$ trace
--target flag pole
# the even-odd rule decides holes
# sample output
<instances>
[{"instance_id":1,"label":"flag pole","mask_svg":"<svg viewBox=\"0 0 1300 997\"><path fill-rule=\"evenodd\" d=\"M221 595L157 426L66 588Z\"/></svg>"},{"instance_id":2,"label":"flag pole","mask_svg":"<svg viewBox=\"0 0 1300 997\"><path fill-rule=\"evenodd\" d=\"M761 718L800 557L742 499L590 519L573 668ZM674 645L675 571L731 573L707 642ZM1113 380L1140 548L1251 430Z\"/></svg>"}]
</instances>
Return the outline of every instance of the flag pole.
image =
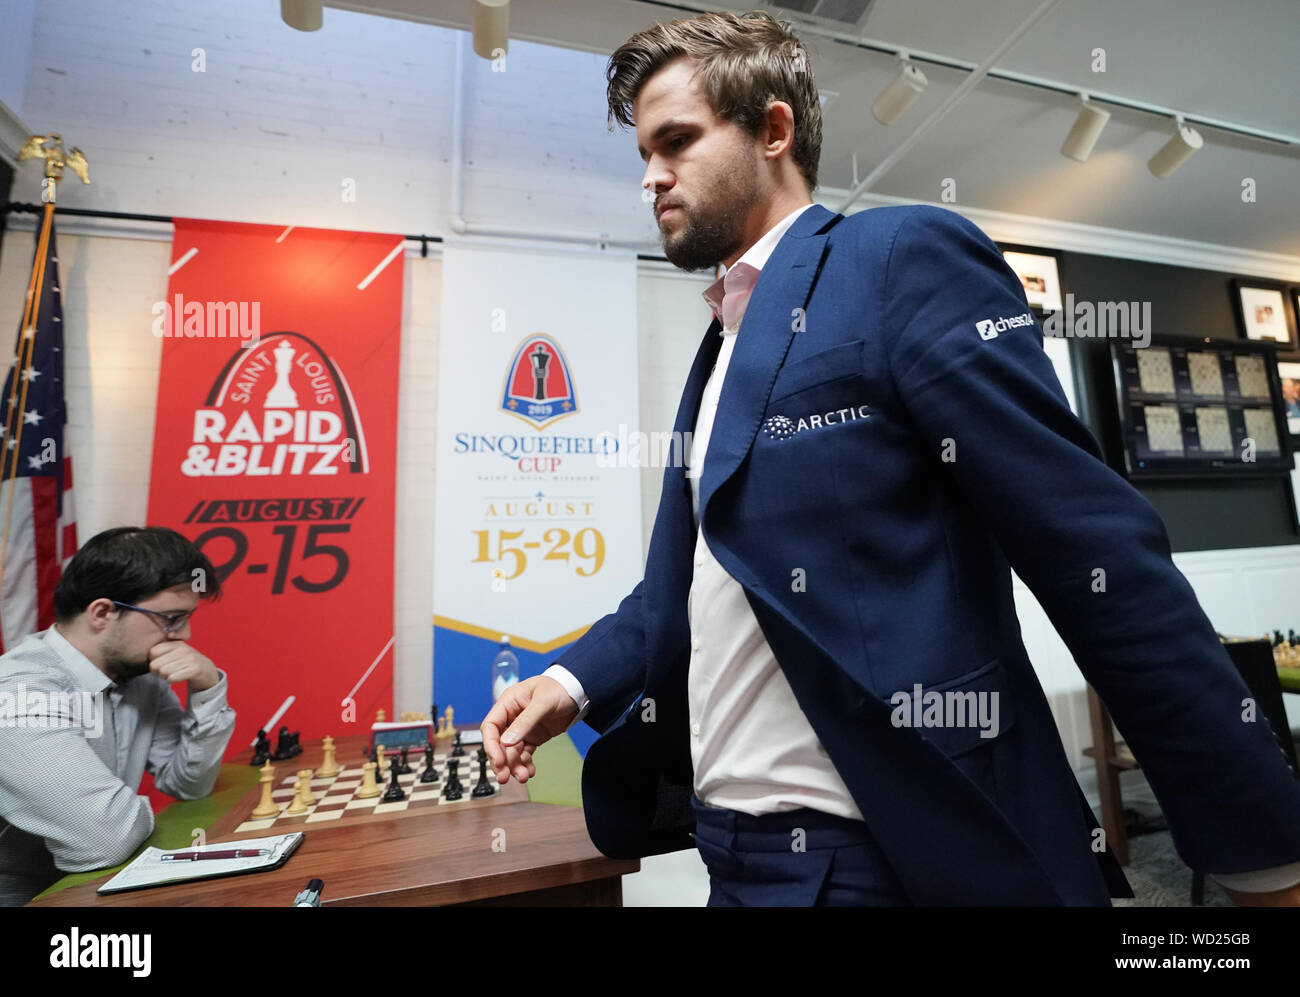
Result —
<instances>
[{"instance_id":1,"label":"flag pole","mask_svg":"<svg viewBox=\"0 0 1300 997\"><path fill-rule=\"evenodd\" d=\"M54 204L52 200L45 203L42 225L28 290L28 299L25 307L9 396L6 401L8 409L3 458L0 462L0 479L12 486L5 491L4 533L0 537L0 589L3 585L10 536L14 494L23 429L22 413L25 407L27 391L30 381L29 375L35 342L35 326L43 290Z\"/></svg>"},{"instance_id":2,"label":"flag pole","mask_svg":"<svg viewBox=\"0 0 1300 997\"><path fill-rule=\"evenodd\" d=\"M76 147L65 150L60 136L56 132L46 136L29 136L17 157L19 161L36 158L44 161L44 178L42 183L43 217L27 293L8 396L3 451L0 457L0 484L11 485L5 491L4 531L0 536L0 593L3 589L11 529L12 514L24 422L23 417L30 380L30 371L35 349L36 328L39 317L53 224L58 182L62 179L64 168L71 168L86 185L90 182L87 162L82 152Z\"/></svg>"}]
</instances>

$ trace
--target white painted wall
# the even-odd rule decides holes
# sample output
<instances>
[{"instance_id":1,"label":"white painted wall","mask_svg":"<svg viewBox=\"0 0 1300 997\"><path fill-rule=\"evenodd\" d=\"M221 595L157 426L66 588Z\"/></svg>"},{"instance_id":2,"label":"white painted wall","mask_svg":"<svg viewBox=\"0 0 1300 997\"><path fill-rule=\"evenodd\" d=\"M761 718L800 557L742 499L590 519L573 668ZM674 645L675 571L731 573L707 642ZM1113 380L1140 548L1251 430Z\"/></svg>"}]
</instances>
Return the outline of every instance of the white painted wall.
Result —
<instances>
[{"instance_id":1,"label":"white painted wall","mask_svg":"<svg viewBox=\"0 0 1300 997\"><path fill-rule=\"evenodd\" d=\"M82 147L91 162L93 187L68 186L61 200L65 205L205 218L381 231L446 233L449 212L453 74L458 31L329 9L326 30L302 34L283 25L274 0L237 0L213 6L193 0L43 0L38 4L25 101L16 111L37 131L59 130L68 144ZM472 56L467 62L467 172L464 213L472 222L560 229L636 229L649 241L655 232L650 210L640 199L640 162L630 133L606 131L602 57L513 41L505 73ZM14 199L36 201L40 182L31 168L19 178ZM343 201L343 181L355 181L356 202ZM203 71L197 73L195 49L202 49Z\"/></svg>"}]
</instances>

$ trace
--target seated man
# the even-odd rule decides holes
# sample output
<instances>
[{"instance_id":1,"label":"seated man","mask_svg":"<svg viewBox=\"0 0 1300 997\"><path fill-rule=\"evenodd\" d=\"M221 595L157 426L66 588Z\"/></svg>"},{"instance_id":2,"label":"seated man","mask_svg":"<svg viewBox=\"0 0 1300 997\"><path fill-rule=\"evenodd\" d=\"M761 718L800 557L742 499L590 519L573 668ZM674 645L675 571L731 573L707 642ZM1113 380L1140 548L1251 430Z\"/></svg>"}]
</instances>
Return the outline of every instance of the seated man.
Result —
<instances>
[{"instance_id":1,"label":"seated man","mask_svg":"<svg viewBox=\"0 0 1300 997\"><path fill-rule=\"evenodd\" d=\"M148 799L136 793L146 768L161 791L186 800L210 794L235 723L235 713L227 704L227 677L188 643L190 618L200 599L219 595L219 583L210 561L187 539L171 529L126 527L108 530L90 539L69 562L54 593L55 625L26 638L0 657L0 906L24 904L66 872L89 870L123 863L154 830L154 818ZM183 710L170 684L187 682L188 702Z\"/></svg>"}]
</instances>

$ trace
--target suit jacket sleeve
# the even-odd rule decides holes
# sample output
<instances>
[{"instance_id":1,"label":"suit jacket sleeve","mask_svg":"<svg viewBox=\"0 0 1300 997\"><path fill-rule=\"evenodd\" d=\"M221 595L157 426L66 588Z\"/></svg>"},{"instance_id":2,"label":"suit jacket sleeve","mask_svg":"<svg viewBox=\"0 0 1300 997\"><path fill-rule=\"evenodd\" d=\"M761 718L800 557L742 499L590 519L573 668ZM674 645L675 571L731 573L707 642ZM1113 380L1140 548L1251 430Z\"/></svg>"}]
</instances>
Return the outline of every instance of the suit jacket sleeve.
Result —
<instances>
[{"instance_id":1,"label":"suit jacket sleeve","mask_svg":"<svg viewBox=\"0 0 1300 997\"><path fill-rule=\"evenodd\" d=\"M592 625L587 632L554 662L568 670L580 683L590 702L585 719L587 724L602 733L619 718L645 683L646 653L644 610L642 594L643 582L639 582L614 612L605 616Z\"/></svg>"},{"instance_id":2,"label":"suit jacket sleeve","mask_svg":"<svg viewBox=\"0 0 1300 997\"><path fill-rule=\"evenodd\" d=\"M1032 590L1139 760L1169 822L1176 847L1189 866L1209 872L1234 873L1300 860L1300 791L1261 711L1248 721L1249 693L1185 578L1172 562L1168 536L1155 510L1130 484L1103 463L1095 439L1071 413L1034 321L983 339L975 322L1029 313L1020 283L988 236L956 212L927 207L909 213L896 232L886 268L885 304L888 363L900 398L921 439L978 512L1019 576Z\"/></svg>"}]
</instances>

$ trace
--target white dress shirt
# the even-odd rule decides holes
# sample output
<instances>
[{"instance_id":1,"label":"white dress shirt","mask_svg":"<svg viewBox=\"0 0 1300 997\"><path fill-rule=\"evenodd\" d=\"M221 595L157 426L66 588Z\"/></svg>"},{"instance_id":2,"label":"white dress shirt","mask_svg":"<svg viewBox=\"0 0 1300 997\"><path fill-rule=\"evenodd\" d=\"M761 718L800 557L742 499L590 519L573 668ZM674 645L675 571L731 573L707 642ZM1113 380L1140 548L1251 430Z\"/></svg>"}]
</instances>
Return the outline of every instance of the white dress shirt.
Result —
<instances>
[{"instance_id":1,"label":"white dress shirt","mask_svg":"<svg viewBox=\"0 0 1300 997\"><path fill-rule=\"evenodd\" d=\"M64 873L101 868L123 862L154 830L154 817L148 798L136 792L145 771L152 772L157 789L182 800L208 796L219 774L222 756L233 731L236 713L227 704L228 681L224 672L211 688L189 694L184 709L164 678L148 673L118 687L56 629L30 635L0 657L0 907L24 903Z\"/></svg>"}]
</instances>

